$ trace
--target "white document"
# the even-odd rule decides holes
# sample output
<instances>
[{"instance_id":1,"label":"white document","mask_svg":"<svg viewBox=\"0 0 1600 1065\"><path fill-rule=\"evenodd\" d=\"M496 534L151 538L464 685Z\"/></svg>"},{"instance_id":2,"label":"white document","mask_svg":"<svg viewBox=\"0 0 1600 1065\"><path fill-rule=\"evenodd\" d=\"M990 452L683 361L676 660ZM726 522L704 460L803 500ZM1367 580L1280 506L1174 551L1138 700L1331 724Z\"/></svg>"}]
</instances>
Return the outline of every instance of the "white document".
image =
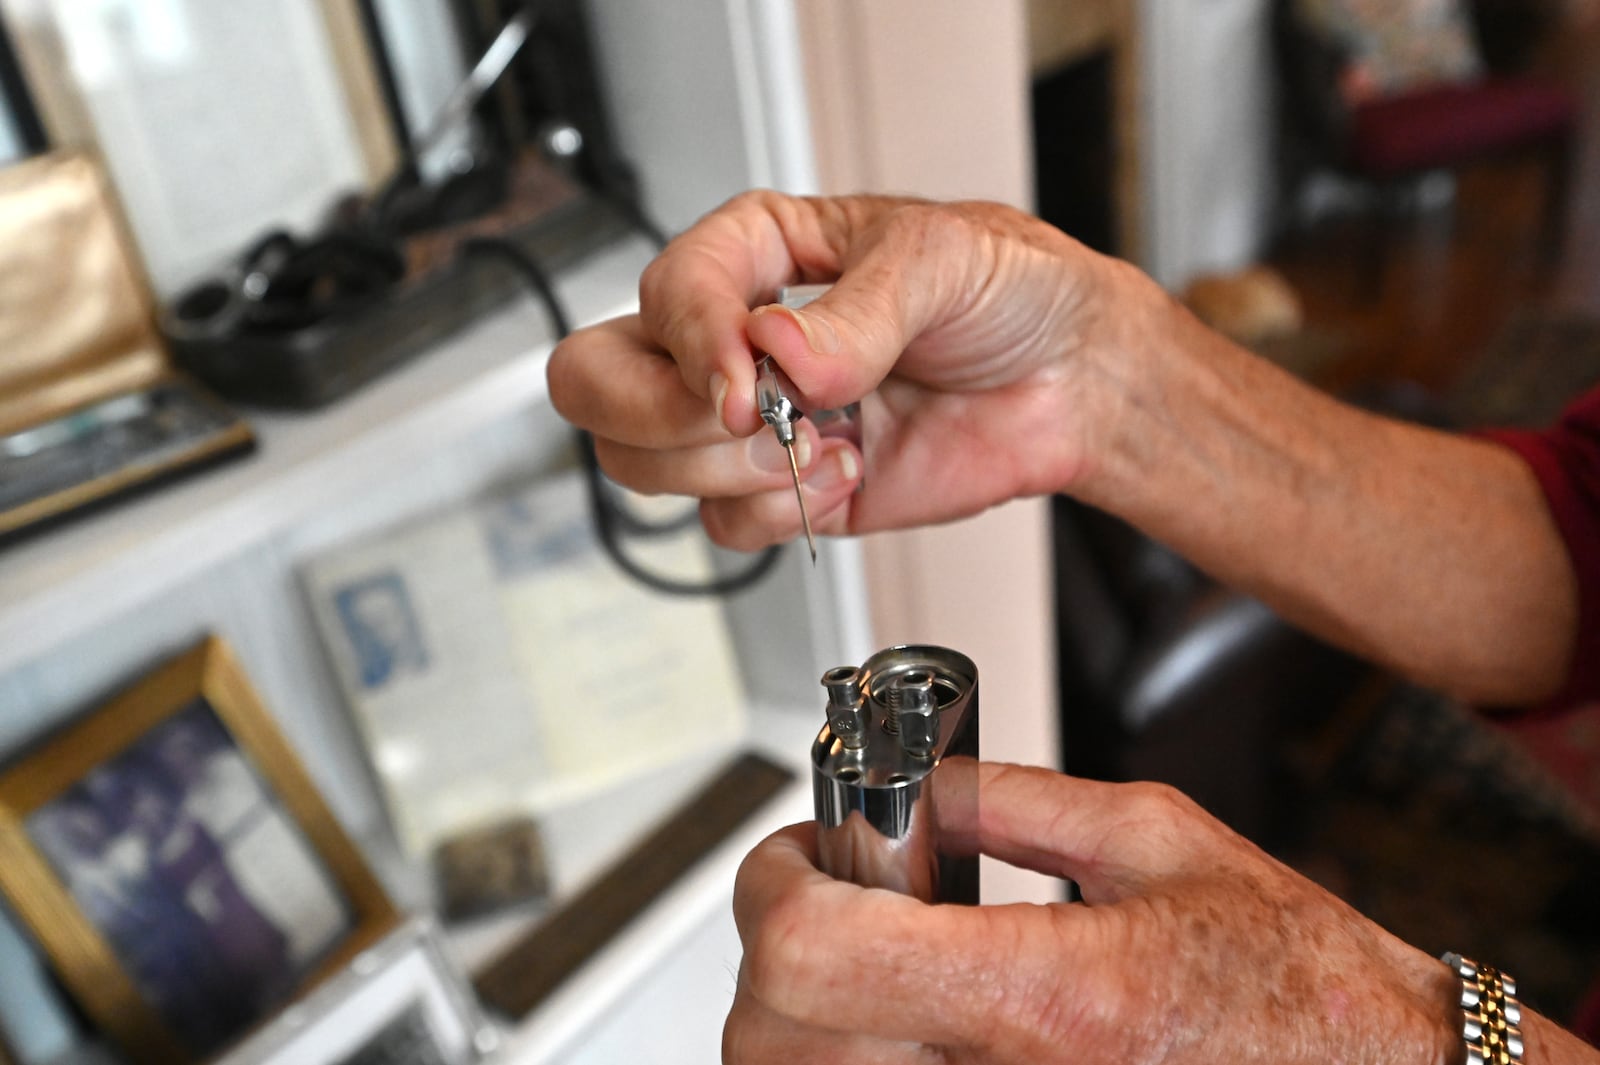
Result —
<instances>
[{"instance_id":1,"label":"white document","mask_svg":"<svg viewBox=\"0 0 1600 1065\"><path fill-rule=\"evenodd\" d=\"M742 696L722 608L715 600L668 597L641 587L604 555L594 535L582 478L573 473L318 559L305 572L313 610L383 786L398 833L409 850L420 854L456 832L515 813L538 813L690 753L708 737L733 737L743 728ZM650 562L679 577L706 577L710 571L706 548L696 536L677 536L650 546Z\"/></svg>"}]
</instances>

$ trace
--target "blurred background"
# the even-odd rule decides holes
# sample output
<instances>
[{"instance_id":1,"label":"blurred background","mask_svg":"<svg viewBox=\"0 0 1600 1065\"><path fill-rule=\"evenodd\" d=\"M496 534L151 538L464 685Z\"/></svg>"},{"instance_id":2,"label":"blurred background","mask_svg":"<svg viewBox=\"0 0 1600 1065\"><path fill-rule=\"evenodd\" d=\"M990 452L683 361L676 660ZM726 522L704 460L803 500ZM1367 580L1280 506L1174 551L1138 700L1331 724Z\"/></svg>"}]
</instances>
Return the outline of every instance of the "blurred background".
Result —
<instances>
[{"instance_id":1,"label":"blurred background","mask_svg":"<svg viewBox=\"0 0 1600 1065\"><path fill-rule=\"evenodd\" d=\"M814 572L791 551L749 560L708 549L670 501L645 506L603 486L545 396L544 362L563 329L631 310L640 271L662 239L747 187L994 199L1034 212L1095 249L1132 260L1217 329L1321 389L1444 429L1545 422L1600 377L1600 6L1589 0L673 0L0 0L0 228L35 251L0 263L0 593L0 815L46 740L206 633L225 639L332 811L402 912L436 917L461 986L476 986L501 1061L692 1061L713 1057L739 957L726 903L737 858L774 825L810 815L805 748L819 723L816 676L894 642L943 642L978 661L986 694L984 755L1112 779L1164 779L1422 949L1484 955L1519 976L1525 998L1567 1024L1592 1024L1600 1005L1600 712L1511 721L1413 687L1310 639L1123 524L1066 499L1022 501L954 526L827 544ZM555 741L572 708L604 705L617 677L687 631L715 650L707 684L661 685L650 708L670 723L613 758L582 729L583 773L547 761L538 794L458 764L417 773L455 728L483 750ZM88 153L113 202L127 268L76 281L136 309L77 348L56 347L39 264L75 262L73 233L24 224L30 165L61 151ZM138 1060L81 1001L85 970L46 951L12 891L0 908L0 1061ZM433 686L408 694L343 642L330 578L369 579L379 560L412 590L405 665ZM524 889L469 917L448 914L435 866L448 844L525 817L485 853L526 863ZM599 944L552 977L548 995L507 1008L506 983L538 969L526 945L552 918ZM98 405L181 382L205 417L124 430ZM759 751L788 782L741 804L714 787L728 755ZM651 832L686 803L731 819L717 839L650 851ZM1054 900L1062 885L989 867L985 899ZM482 532L509 528L567 561L508 565ZM667 853L675 869L618 919L618 887ZM584 602L639 625L583 637ZM449 822L445 837L409 838L418 808ZM419 590L470 586L482 597L441 606ZM671 613L685 583L702 613ZM446 661L493 643L497 659Z\"/></svg>"}]
</instances>

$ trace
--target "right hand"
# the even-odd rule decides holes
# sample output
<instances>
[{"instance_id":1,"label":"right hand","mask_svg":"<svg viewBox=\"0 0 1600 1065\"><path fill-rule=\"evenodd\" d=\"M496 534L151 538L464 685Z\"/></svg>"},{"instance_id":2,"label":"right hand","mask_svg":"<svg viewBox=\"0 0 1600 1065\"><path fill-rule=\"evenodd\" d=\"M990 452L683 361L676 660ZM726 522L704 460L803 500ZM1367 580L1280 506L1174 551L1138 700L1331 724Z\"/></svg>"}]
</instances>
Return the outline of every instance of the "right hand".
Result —
<instances>
[{"instance_id":1,"label":"right hand","mask_svg":"<svg viewBox=\"0 0 1600 1065\"><path fill-rule=\"evenodd\" d=\"M713 212L669 245L641 280L641 313L578 332L557 348L549 370L552 400L564 417L594 434L601 465L613 479L638 491L699 496L706 529L722 545L749 550L792 537L800 529L785 458L761 422L752 394L758 354L771 354L801 392L800 406L812 410L863 402L866 461L844 440L821 440L805 421L798 424L806 501L819 533L856 533L956 519L1019 496L1062 491L1086 476L1119 394L1103 384L1124 373L1125 329L1141 326L1171 301L1137 270L1094 253L1038 219L995 203L940 204L879 196L808 200L762 191L743 195ZM833 288L800 313L766 304L783 284L833 281Z\"/></svg>"},{"instance_id":2,"label":"right hand","mask_svg":"<svg viewBox=\"0 0 1600 1065\"><path fill-rule=\"evenodd\" d=\"M1043 769L977 764L979 802L953 807L965 822L938 827L948 850L985 853L1014 865L1078 881L1085 903L993 906L928 905L906 896L832 879L818 870L815 824L794 825L769 837L746 858L737 878L733 910L745 952L722 1046L726 1065L817 1062L886 1065L1032 1065L1036 1063L1206 1065L1218 1062L1305 1065L1333 1061L1394 1065L1461 1060L1459 986L1444 965L1389 934L1323 889L1261 852L1173 789L1153 784L1109 784L1070 778ZM1542 1060L1592 1063L1573 1039L1527 1012Z\"/></svg>"}]
</instances>

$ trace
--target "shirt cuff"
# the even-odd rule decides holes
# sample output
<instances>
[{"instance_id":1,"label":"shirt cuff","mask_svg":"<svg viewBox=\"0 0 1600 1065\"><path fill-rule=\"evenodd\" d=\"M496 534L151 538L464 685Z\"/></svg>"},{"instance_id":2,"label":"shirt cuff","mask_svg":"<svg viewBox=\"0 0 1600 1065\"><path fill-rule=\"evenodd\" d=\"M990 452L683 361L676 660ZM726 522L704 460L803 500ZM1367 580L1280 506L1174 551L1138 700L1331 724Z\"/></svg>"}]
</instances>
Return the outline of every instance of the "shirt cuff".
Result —
<instances>
[{"instance_id":1,"label":"shirt cuff","mask_svg":"<svg viewBox=\"0 0 1600 1065\"><path fill-rule=\"evenodd\" d=\"M1471 435L1503 445L1518 454L1532 471L1545 496L1552 517L1565 544L1577 582L1579 618L1568 675L1561 691L1537 709L1551 713L1600 698L1600 426L1574 426L1564 423L1554 431L1497 429L1479 430Z\"/></svg>"}]
</instances>

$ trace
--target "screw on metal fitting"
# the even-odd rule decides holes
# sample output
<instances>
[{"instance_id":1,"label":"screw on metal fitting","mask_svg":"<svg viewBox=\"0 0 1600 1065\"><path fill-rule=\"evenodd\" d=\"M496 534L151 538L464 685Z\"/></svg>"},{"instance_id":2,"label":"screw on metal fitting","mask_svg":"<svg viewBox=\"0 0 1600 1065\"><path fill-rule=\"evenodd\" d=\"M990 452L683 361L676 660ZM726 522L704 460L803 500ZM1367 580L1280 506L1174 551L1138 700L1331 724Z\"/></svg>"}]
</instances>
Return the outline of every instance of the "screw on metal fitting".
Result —
<instances>
[{"instance_id":1,"label":"screw on metal fitting","mask_svg":"<svg viewBox=\"0 0 1600 1065\"><path fill-rule=\"evenodd\" d=\"M898 732L901 745L908 755L919 758L931 757L938 738L938 706L932 673L920 669L908 672L894 680L890 690L896 695Z\"/></svg>"},{"instance_id":2,"label":"screw on metal fitting","mask_svg":"<svg viewBox=\"0 0 1600 1065\"><path fill-rule=\"evenodd\" d=\"M881 700L885 712L881 724L884 731L891 735L897 735L899 728L900 693L896 685L891 683L875 694L875 698Z\"/></svg>"},{"instance_id":3,"label":"screw on metal fitting","mask_svg":"<svg viewBox=\"0 0 1600 1065\"><path fill-rule=\"evenodd\" d=\"M834 734L847 749L858 750L865 747L868 715L864 700L861 670L852 666L841 666L829 670L822 676L822 683L828 693L827 713L829 725Z\"/></svg>"}]
</instances>

